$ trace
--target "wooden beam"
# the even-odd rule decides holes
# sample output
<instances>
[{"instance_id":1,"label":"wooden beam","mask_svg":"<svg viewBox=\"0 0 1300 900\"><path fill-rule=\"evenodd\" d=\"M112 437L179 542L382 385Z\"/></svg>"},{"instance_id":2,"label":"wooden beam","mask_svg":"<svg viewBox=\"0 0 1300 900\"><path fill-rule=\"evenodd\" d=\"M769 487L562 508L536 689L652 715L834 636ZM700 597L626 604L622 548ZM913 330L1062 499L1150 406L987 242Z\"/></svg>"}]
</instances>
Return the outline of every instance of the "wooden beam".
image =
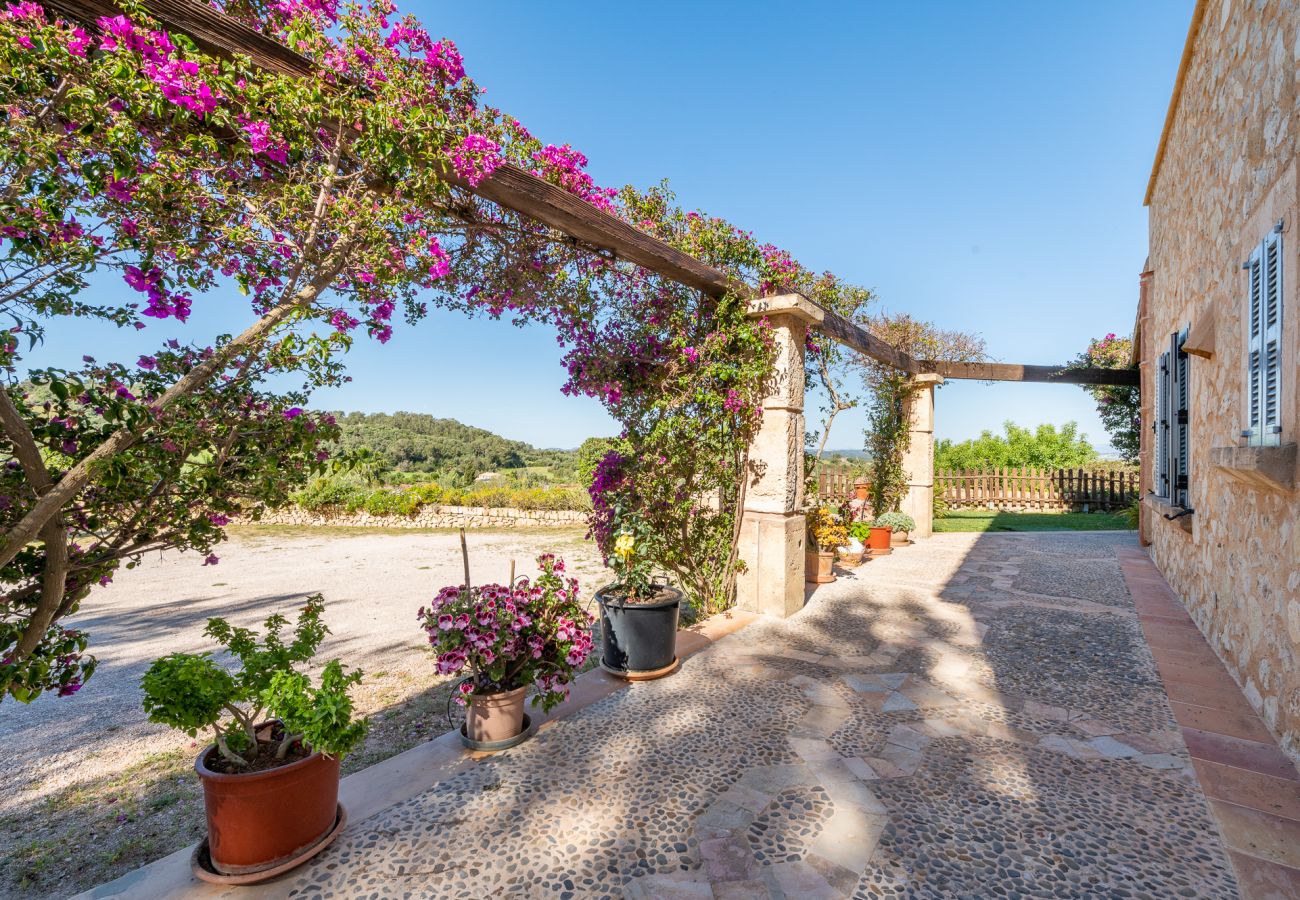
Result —
<instances>
[{"instance_id":1,"label":"wooden beam","mask_svg":"<svg viewBox=\"0 0 1300 900\"><path fill-rule=\"evenodd\" d=\"M513 165L502 165L476 187L460 184L475 194L568 235L578 241L716 298L730 289L752 297L753 289L728 277L725 273L643 232L623 220L597 208L565 190ZM206 52L224 56L240 54L248 57L255 65L284 75L303 76L313 73L313 61L197 0L146 0L147 9L166 29L188 35ZM910 356L837 314L828 311L820 329L835 340L865 355L912 374L921 370ZM99 17L118 15L122 11L110 0L41 0L46 7L66 18L93 25Z\"/></svg>"},{"instance_id":2,"label":"wooden beam","mask_svg":"<svg viewBox=\"0 0 1300 900\"><path fill-rule=\"evenodd\" d=\"M1064 366L1025 365L1016 364L927 361L917 361L923 371L936 373L947 379L1053 383L1092 385L1139 386L1139 369L1071 368Z\"/></svg>"},{"instance_id":3,"label":"wooden beam","mask_svg":"<svg viewBox=\"0 0 1300 900\"><path fill-rule=\"evenodd\" d=\"M873 335L865 329L834 312L826 310L822 322L814 327L837 342L872 358L912 375L919 374L924 370L924 364L920 363L901 350Z\"/></svg>"}]
</instances>

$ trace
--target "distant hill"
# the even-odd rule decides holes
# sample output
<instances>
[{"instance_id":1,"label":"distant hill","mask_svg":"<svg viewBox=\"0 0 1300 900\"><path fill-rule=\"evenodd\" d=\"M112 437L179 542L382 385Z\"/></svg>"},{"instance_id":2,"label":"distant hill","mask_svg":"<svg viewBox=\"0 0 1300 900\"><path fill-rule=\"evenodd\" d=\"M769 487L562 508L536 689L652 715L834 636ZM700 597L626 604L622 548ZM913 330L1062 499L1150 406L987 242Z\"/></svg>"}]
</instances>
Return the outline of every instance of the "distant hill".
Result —
<instances>
[{"instance_id":1,"label":"distant hill","mask_svg":"<svg viewBox=\"0 0 1300 900\"><path fill-rule=\"evenodd\" d=\"M576 458L576 450L539 449L525 442L507 439L488 430L467 425L453 419L437 418L428 414L401 412L390 414L383 413L335 412L342 430L341 448L346 451L364 447L372 450L398 471L441 473L456 473L471 480L483 473L544 467L565 472L573 469Z\"/></svg>"}]
</instances>

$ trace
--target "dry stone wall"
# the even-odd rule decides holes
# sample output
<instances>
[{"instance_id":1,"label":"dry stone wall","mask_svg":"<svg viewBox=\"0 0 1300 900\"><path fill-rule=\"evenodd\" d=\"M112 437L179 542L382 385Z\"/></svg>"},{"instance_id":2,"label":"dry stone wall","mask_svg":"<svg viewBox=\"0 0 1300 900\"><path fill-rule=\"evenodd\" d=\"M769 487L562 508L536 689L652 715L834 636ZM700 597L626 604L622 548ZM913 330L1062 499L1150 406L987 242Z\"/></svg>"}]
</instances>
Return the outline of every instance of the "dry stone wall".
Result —
<instances>
[{"instance_id":1,"label":"dry stone wall","mask_svg":"<svg viewBox=\"0 0 1300 900\"><path fill-rule=\"evenodd\" d=\"M309 510L292 506L276 510L264 510L259 519L245 518L237 520L232 524L286 525L308 527L360 527L420 529L445 528L510 528L569 527L586 525L586 512L570 510L527 510L511 508L472 507L428 505L411 515L374 515L364 511L350 513L345 511Z\"/></svg>"},{"instance_id":2,"label":"dry stone wall","mask_svg":"<svg viewBox=\"0 0 1300 900\"><path fill-rule=\"evenodd\" d=\"M1190 359L1190 531L1158 514L1167 510L1152 503L1146 527L1154 559L1260 715L1294 759L1300 760L1300 502L1294 490L1254 486L1211 462L1211 449L1238 446L1246 420L1245 318L1247 278L1241 264L1267 232L1282 220L1284 240L1284 342L1282 442L1295 442L1300 433L1300 369L1297 365L1297 326L1300 322L1296 170L1300 128L1300 0L1207 0L1150 208L1150 296L1142 327L1144 384L1155 385L1154 367L1171 334L1208 316L1216 323L1213 359ZM1146 488L1152 486L1149 461L1144 474ZM1150 415L1150 393L1143 404Z\"/></svg>"}]
</instances>

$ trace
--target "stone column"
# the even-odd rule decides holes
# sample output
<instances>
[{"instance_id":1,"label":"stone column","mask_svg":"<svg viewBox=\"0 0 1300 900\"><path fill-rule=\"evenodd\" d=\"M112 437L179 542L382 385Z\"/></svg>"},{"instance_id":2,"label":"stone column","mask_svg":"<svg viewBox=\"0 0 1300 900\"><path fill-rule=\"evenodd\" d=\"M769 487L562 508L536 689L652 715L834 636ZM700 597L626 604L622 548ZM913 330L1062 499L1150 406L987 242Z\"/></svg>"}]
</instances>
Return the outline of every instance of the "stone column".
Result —
<instances>
[{"instance_id":1,"label":"stone column","mask_svg":"<svg viewBox=\"0 0 1300 900\"><path fill-rule=\"evenodd\" d=\"M908 399L908 409L910 440L909 447L902 460L908 489L900 505L901 511L910 515L916 522L916 528L910 536L914 539L929 538L933 532L934 470L934 389L944 381L938 374L923 374L915 377L911 382L916 388Z\"/></svg>"},{"instance_id":2,"label":"stone column","mask_svg":"<svg viewBox=\"0 0 1300 900\"><path fill-rule=\"evenodd\" d=\"M746 487L740 532L739 555L747 567L737 580L737 605L745 610L784 618L801 609L804 601L805 518L803 508L805 426L803 412L804 384L804 352L807 327L822 320L824 312L797 293L753 300L750 305L750 317L767 319L772 326L777 348L775 367L764 399L762 425L749 451L750 480Z\"/></svg>"}]
</instances>

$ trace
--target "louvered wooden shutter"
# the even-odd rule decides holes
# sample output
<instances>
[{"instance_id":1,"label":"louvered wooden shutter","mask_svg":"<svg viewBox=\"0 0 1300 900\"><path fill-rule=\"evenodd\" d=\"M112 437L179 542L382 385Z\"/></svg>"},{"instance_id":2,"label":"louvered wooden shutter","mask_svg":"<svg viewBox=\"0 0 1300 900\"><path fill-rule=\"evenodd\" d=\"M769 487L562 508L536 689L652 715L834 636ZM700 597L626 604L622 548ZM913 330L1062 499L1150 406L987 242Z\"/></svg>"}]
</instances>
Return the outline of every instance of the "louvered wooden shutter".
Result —
<instances>
[{"instance_id":1,"label":"louvered wooden shutter","mask_svg":"<svg viewBox=\"0 0 1300 900\"><path fill-rule=\"evenodd\" d=\"M1281 383L1282 375L1281 352L1282 324L1282 234L1274 231L1263 241L1263 276L1261 346L1261 421L1262 431L1261 444L1277 444L1280 440Z\"/></svg>"},{"instance_id":2,"label":"louvered wooden shutter","mask_svg":"<svg viewBox=\"0 0 1300 900\"><path fill-rule=\"evenodd\" d=\"M1156 396L1156 420L1155 424L1156 440L1156 468L1154 490L1158 497L1169 497L1168 451L1169 447L1169 386L1170 382L1169 355L1166 351L1160 355L1158 363L1158 374Z\"/></svg>"},{"instance_id":3,"label":"louvered wooden shutter","mask_svg":"<svg viewBox=\"0 0 1300 900\"><path fill-rule=\"evenodd\" d=\"M1171 393L1172 406L1171 426L1173 437L1170 465L1172 471L1171 502L1184 507L1188 506L1190 417L1189 410L1189 357L1182 349L1187 333L1187 329L1172 336L1170 355L1172 362L1171 376L1173 383Z\"/></svg>"},{"instance_id":4,"label":"louvered wooden shutter","mask_svg":"<svg viewBox=\"0 0 1300 900\"><path fill-rule=\"evenodd\" d=\"M1282 234L1275 230L1265 238L1252 254L1249 260L1247 370L1249 411L1246 435L1250 444L1276 444L1280 441L1282 376L1281 343L1283 310Z\"/></svg>"}]
</instances>

